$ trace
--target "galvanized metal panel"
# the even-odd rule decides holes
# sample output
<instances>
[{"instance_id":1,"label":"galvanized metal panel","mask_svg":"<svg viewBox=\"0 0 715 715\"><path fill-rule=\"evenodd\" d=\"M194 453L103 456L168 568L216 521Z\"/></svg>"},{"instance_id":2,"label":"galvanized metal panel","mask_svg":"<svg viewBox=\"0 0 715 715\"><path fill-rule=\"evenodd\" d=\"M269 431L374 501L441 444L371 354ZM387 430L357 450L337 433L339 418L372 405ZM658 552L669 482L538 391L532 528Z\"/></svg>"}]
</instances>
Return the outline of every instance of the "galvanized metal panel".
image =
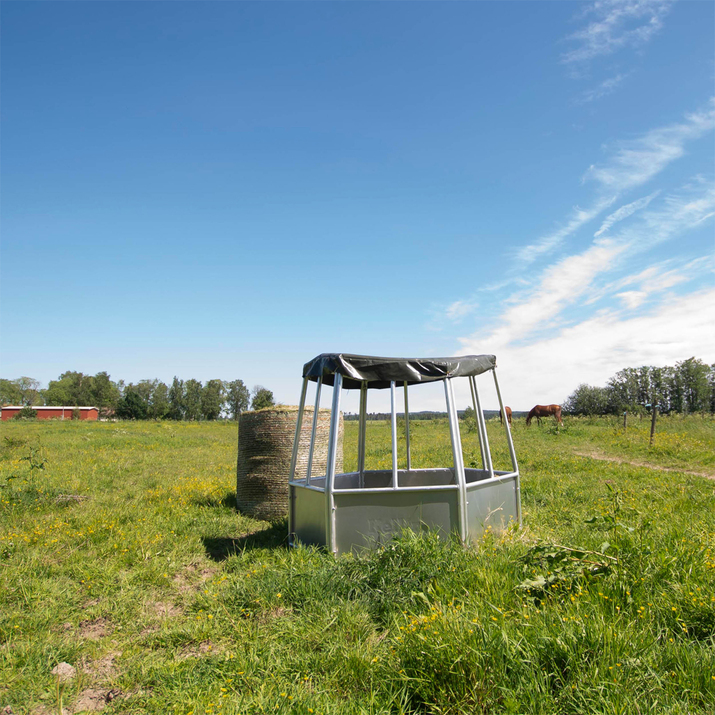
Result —
<instances>
[{"instance_id":1,"label":"galvanized metal panel","mask_svg":"<svg viewBox=\"0 0 715 715\"><path fill-rule=\"evenodd\" d=\"M324 492L306 488L290 484L291 498L295 500L293 507L293 532L302 544L324 546L326 542L326 512L325 503L326 497Z\"/></svg>"},{"instance_id":2,"label":"galvanized metal panel","mask_svg":"<svg viewBox=\"0 0 715 715\"><path fill-rule=\"evenodd\" d=\"M515 476L497 481L490 480L472 483L467 485L467 514L469 529L469 538L473 540L479 539L489 525L495 531L502 530L508 526L510 522L518 522L517 490L516 485L517 477Z\"/></svg>"},{"instance_id":3,"label":"galvanized metal panel","mask_svg":"<svg viewBox=\"0 0 715 715\"><path fill-rule=\"evenodd\" d=\"M439 469L433 468L431 469L398 470L398 484L400 488L438 486L455 484L454 470L450 468ZM392 470L374 470L363 473L364 480L362 487L369 489L392 487ZM335 476L335 491L361 488L359 472L340 474Z\"/></svg>"},{"instance_id":4,"label":"galvanized metal panel","mask_svg":"<svg viewBox=\"0 0 715 715\"><path fill-rule=\"evenodd\" d=\"M437 530L445 539L452 530L458 530L458 493L456 488L452 490L431 492L422 490L408 490L402 489L377 493L359 493L341 494L338 490L334 494L336 509L336 544L338 553L374 547L389 540L393 535L406 527L418 532L427 529Z\"/></svg>"}]
</instances>

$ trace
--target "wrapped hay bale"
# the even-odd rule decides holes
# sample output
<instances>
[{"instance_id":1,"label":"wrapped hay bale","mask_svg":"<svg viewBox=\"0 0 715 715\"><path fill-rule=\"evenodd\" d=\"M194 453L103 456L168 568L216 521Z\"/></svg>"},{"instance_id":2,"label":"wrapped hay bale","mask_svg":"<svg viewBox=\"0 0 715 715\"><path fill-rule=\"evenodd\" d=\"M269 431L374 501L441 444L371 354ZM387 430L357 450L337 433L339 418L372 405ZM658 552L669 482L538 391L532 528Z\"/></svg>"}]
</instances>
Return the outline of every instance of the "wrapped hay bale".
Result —
<instances>
[{"instance_id":1,"label":"wrapped hay bale","mask_svg":"<svg viewBox=\"0 0 715 715\"><path fill-rule=\"evenodd\" d=\"M296 406L280 406L261 410L242 413L239 418L239 427L236 499L238 510L257 519L272 520L286 516L288 511L288 483L298 410ZM324 476L326 472L330 418L330 409L320 409L318 417L312 469L312 477ZM304 478L306 474L314 409L306 406L303 417L296 468L296 478ZM336 474L343 471L343 417L340 413L336 463Z\"/></svg>"}]
</instances>

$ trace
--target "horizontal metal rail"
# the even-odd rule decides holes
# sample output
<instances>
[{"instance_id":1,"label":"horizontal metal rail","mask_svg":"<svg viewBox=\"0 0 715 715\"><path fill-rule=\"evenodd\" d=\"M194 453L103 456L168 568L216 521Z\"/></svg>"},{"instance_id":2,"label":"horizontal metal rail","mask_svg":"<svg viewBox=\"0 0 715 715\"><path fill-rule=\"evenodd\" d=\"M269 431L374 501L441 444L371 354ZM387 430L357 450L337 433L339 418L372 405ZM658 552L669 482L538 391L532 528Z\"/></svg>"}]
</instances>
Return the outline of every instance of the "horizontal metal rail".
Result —
<instances>
[{"instance_id":1,"label":"horizontal metal rail","mask_svg":"<svg viewBox=\"0 0 715 715\"><path fill-rule=\"evenodd\" d=\"M516 472L498 476L491 478L467 483L467 489L488 485L492 485L499 482L507 481L516 479L519 476Z\"/></svg>"},{"instance_id":2,"label":"horizontal metal rail","mask_svg":"<svg viewBox=\"0 0 715 715\"><path fill-rule=\"evenodd\" d=\"M413 492L440 491L458 490L460 485L432 485L434 486L410 487L400 487L396 490L392 487L366 488L336 489L333 493L336 497L341 495L350 494L385 493L393 493L397 491L398 493Z\"/></svg>"},{"instance_id":3,"label":"horizontal metal rail","mask_svg":"<svg viewBox=\"0 0 715 715\"><path fill-rule=\"evenodd\" d=\"M334 489L334 494L352 494L369 493L392 492L397 491L402 492L413 492L458 489L460 485L452 484L446 485L404 486L401 486L396 490L391 486L385 487L361 488L359 487L346 489L338 487ZM467 490L506 481L513 480L519 475L515 472L500 475L496 475L492 478L483 479L471 482L467 482L466 486ZM325 488L298 482L291 482L289 486L325 493Z\"/></svg>"}]
</instances>

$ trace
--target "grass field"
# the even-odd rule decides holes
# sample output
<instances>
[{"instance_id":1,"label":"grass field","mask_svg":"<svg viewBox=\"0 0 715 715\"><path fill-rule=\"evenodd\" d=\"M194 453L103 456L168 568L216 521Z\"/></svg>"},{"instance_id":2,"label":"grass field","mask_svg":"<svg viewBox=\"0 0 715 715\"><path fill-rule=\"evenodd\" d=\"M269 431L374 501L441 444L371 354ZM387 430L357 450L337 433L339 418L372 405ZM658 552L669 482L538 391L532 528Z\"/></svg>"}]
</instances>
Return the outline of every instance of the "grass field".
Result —
<instances>
[{"instance_id":1,"label":"grass field","mask_svg":"<svg viewBox=\"0 0 715 715\"><path fill-rule=\"evenodd\" d=\"M91 711L190 715L256 713L653 713L715 713L715 479L715 426L710 417L660 418L654 447L648 448L649 420L630 422L626 433L616 420L566 420L566 428L514 425L513 432L522 475L523 528L485 536L476 547L405 534L382 550L359 557L334 558L316 550L286 548L286 525L253 521L234 512L237 426L227 423L1 423L0 444L0 712L46 714ZM414 466L452 463L445 424L425 422L412 424ZM389 427L370 422L368 467L389 467ZM497 466L508 464L504 435L497 421L488 424ZM357 424L346 423L345 466L354 464ZM465 462L477 459L476 434L465 434ZM68 676L52 674L64 662Z\"/></svg>"}]
</instances>

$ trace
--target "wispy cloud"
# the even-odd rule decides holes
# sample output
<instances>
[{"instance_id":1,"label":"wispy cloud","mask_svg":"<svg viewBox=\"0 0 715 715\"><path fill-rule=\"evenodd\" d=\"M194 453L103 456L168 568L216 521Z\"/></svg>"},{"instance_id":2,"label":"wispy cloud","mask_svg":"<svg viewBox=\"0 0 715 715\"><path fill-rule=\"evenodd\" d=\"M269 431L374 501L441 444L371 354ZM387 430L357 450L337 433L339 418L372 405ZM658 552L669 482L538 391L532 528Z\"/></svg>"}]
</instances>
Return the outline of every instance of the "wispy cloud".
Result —
<instances>
[{"instance_id":1,"label":"wispy cloud","mask_svg":"<svg viewBox=\"0 0 715 715\"><path fill-rule=\"evenodd\" d=\"M576 104L586 104L606 96L614 92L616 89L628 75L619 73L613 77L607 79L603 81L596 87L592 89L583 91L575 100Z\"/></svg>"},{"instance_id":2,"label":"wispy cloud","mask_svg":"<svg viewBox=\"0 0 715 715\"><path fill-rule=\"evenodd\" d=\"M663 199L660 206L643 212L637 221L611 238L599 237L585 250L557 261L540 273L537 284L508 303L495 321L495 326L488 335L480 335L479 343L488 345L490 351L496 352L539 341L539 335L545 330L560 330L565 322L566 310L582 310L599 300L611 298L624 309L632 311L677 285L695 277L695 272L708 269L705 261L692 262L679 270L661 264L604 285L604 278L623 266L629 258L652 247L655 243L675 239L715 214L715 184L699 181ZM475 344L475 336L470 336L459 341L467 348ZM636 209L632 206L622 212L620 218L634 213ZM645 197L638 202L652 201L654 197Z\"/></svg>"},{"instance_id":3,"label":"wispy cloud","mask_svg":"<svg viewBox=\"0 0 715 715\"><path fill-rule=\"evenodd\" d=\"M504 400L515 409L528 409L535 403L562 402L579 383L602 385L618 370L626 366L651 365L669 365L694 355L710 363L715 362L715 332L712 325L712 317L715 313L715 289L709 289L682 296L666 295L648 311L635 315L623 315L616 311L603 311L574 326L565 327L546 338L524 345L495 347L489 340L472 339L463 344L463 352L496 352Z\"/></svg>"},{"instance_id":4,"label":"wispy cloud","mask_svg":"<svg viewBox=\"0 0 715 715\"><path fill-rule=\"evenodd\" d=\"M595 18L583 28L572 34L568 39L574 41L578 46L562 56L562 62L569 64L588 62L596 57L610 55L624 48L639 48L651 40L663 27L663 20L673 3L672 0L599 0L588 6L584 15L590 15Z\"/></svg>"},{"instance_id":5,"label":"wispy cloud","mask_svg":"<svg viewBox=\"0 0 715 715\"><path fill-rule=\"evenodd\" d=\"M478 308L478 303L474 302L458 300L447 306L445 313L445 317L452 322L458 322Z\"/></svg>"},{"instance_id":6,"label":"wispy cloud","mask_svg":"<svg viewBox=\"0 0 715 715\"><path fill-rule=\"evenodd\" d=\"M596 183L596 196L593 205L587 209L575 208L562 227L517 250L515 254L520 269L557 248L568 238L614 203L621 194L640 185L653 178L673 161L684 155L687 143L701 137L715 127L715 98L711 98L706 108L685 116L684 121L651 130L632 140L615 144L608 159L602 165L592 165L583 177L584 183L590 180ZM658 195L657 191L648 196L625 205L607 217L595 234L596 238L600 237L616 223L644 208Z\"/></svg>"},{"instance_id":7,"label":"wispy cloud","mask_svg":"<svg viewBox=\"0 0 715 715\"><path fill-rule=\"evenodd\" d=\"M575 208L564 226L538 239L535 243L525 246L518 250L516 257L523 264L530 264L542 255L551 251L562 244L564 240L574 233L584 225L592 220L613 203L616 197L610 197L598 201L591 207L587 209Z\"/></svg>"},{"instance_id":8,"label":"wispy cloud","mask_svg":"<svg viewBox=\"0 0 715 715\"><path fill-rule=\"evenodd\" d=\"M646 207L661 191L656 191L651 194L621 207L618 210L606 217L598 231L595 232L594 237L597 238L610 229L614 224L627 218L636 212Z\"/></svg>"},{"instance_id":9,"label":"wispy cloud","mask_svg":"<svg viewBox=\"0 0 715 715\"><path fill-rule=\"evenodd\" d=\"M506 309L499 319L499 326L493 332L489 340L497 346L504 346L515 340L522 340L529 337L530 333L544 326L547 321L553 320L562 310L589 290L595 277L612 267L617 256L625 250L625 246L618 245L608 240L599 240L583 252L563 259L548 268L542 273L539 285L522 300Z\"/></svg>"},{"instance_id":10,"label":"wispy cloud","mask_svg":"<svg viewBox=\"0 0 715 715\"><path fill-rule=\"evenodd\" d=\"M643 212L639 218L613 236L617 240L628 245L630 253L647 250L658 244L668 241L694 228L715 216L715 185L712 181L695 188L687 188L666 196L659 205Z\"/></svg>"},{"instance_id":11,"label":"wispy cloud","mask_svg":"<svg viewBox=\"0 0 715 715\"><path fill-rule=\"evenodd\" d=\"M669 164L684 155L686 142L699 138L715 127L715 98L713 98L706 109L687 115L685 121L652 130L637 139L616 144L614 153L603 165L592 165L585 174L584 180L595 180L603 189L620 192L633 188L646 182L663 170Z\"/></svg>"},{"instance_id":12,"label":"wispy cloud","mask_svg":"<svg viewBox=\"0 0 715 715\"><path fill-rule=\"evenodd\" d=\"M592 290L584 302L587 306L614 295L618 297L631 293L641 295L646 299L650 296L664 291L682 283L690 281L700 281L707 275L712 274L715 267L715 259L711 256L705 256L690 260L680 260L671 259L653 264L644 269L609 282ZM633 301L626 299L626 304ZM633 289L625 292L625 288Z\"/></svg>"}]
</instances>

